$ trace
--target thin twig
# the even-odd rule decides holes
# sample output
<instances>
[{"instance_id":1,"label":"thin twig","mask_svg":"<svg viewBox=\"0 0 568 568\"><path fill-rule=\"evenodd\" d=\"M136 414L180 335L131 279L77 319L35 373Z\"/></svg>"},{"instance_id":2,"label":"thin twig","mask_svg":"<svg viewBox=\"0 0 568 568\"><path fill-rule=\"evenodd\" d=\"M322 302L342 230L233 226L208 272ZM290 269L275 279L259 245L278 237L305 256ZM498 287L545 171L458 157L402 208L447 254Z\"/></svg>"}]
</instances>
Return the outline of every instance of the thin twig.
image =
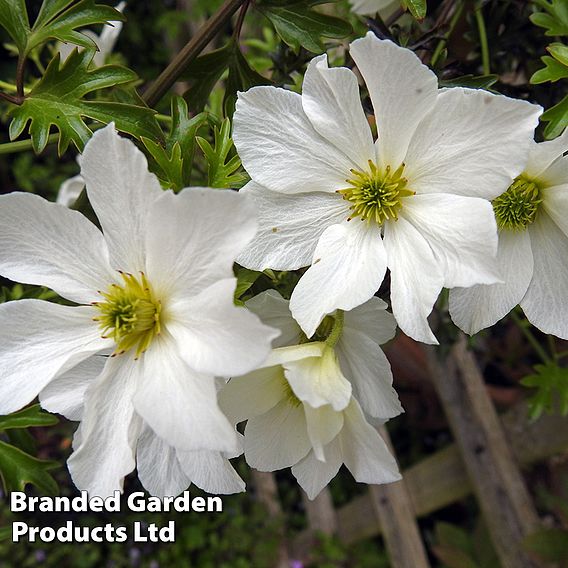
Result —
<instances>
[{"instance_id":1,"label":"thin twig","mask_svg":"<svg viewBox=\"0 0 568 568\"><path fill-rule=\"evenodd\" d=\"M475 10L475 18L477 23L480 40L480 45L482 58L483 72L486 75L490 74L490 59L489 52L486 29L482 9L482 5L478 5L480 6Z\"/></svg>"},{"instance_id":2,"label":"thin twig","mask_svg":"<svg viewBox=\"0 0 568 568\"><path fill-rule=\"evenodd\" d=\"M244 22L245 16L247 12L250 5L250 0L245 0L245 2L242 6L239 12L235 26L233 36L236 42L238 41L240 36L241 30Z\"/></svg>"},{"instance_id":3,"label":"thin twig","mask_svg":"<svg viewBox=\"0 0 568 568\"><path fill-rule=\"evenodd\" d=\"M16 105L21 105L23 101L23 97L21 97L18 95L10 95L6 93L0 91L0 97L9 102Z\"/></svg>"}]
</instances>

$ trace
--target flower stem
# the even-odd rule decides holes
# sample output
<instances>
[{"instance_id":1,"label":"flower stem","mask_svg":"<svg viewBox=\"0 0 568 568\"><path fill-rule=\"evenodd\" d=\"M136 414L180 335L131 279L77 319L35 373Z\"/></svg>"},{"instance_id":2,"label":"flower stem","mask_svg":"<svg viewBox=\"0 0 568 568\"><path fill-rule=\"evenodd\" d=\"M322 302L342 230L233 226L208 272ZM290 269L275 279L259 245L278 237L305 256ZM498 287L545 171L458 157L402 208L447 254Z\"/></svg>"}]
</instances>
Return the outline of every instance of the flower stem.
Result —
<instances>
[{"instance_id":1,"label":"flower stem","mask_svg":"<svg viewBox=\"0 0 568 568\"><path fill-rule=\"evenodd\" d=\"M434 68L443 50L446 45L449 38L453 32L456 25L463 11L464 5L463 1L460 1L456 7L450 21L448 30L442 39L438 43L434 51L430 61L430 66Z\"/></svg>"},{"instance_id":2,"label":"flower stem","mask_svg":"<svg viewBox=\"0 0 568 568\"><path fill-rule=\"evenodd\" d=\"M16 153L26 151L32 149L32 143L31 139L25 139L19 141L0 144L0 154L5 154ZM54 133L49 136L47 143L48 145L57 141L59 137L59 133Z\"/></svg>"},{"instance_id":3,"label":"flower stem","mask_svg":"<svg viewBox=\"0 0 568 568\"><path fill-rule=\"evenodd\" d=\"M334 325L329 335L325 341L325 344L329 347L335 347L340 337L343 330L344 320L344 311L338 309L334 315Z\"/></svg>"},{"instance_id":4,"label":"flower stem","mask_svg":"<svg viewBox=\"0 0 568 568\"><path fill-rule=\"evenodd\" d=\"M482 7L480 4L476 10L475 8L475 18L477 23L480 40L480 45L482 58L483 72L486 75L490 74L490 61L487 37L486 29L482 11Z\"/></svg>"},{"instance_id":5,"label":"flower stem","mask_svg":"<svg viewBox=\"0 0 568 568\"><path fill-rule=\"evenodd\" d=\"M517 313L513 310L511 313L511 317L514 322L525 336L538 355L544 363L550 363L551 359L546 352L542 346L537 340L527 325L526 321L521 319Z\"/></svg>"},{"instance_id":6,"label":"flower stem","mask_svg":"<svg viewBox=\"0 0 568 568\"><path fill-rule=\"evenodd\" d=\"M144 94L143 98L149 107L154 107L166 93L191 62L196 59L201 52L210 42L232 16L246 0L226 0L219 10L212 16L198 32L185 46L176 56L167 67L160 75L149 87Z\"/></svg>"}]
</instances>

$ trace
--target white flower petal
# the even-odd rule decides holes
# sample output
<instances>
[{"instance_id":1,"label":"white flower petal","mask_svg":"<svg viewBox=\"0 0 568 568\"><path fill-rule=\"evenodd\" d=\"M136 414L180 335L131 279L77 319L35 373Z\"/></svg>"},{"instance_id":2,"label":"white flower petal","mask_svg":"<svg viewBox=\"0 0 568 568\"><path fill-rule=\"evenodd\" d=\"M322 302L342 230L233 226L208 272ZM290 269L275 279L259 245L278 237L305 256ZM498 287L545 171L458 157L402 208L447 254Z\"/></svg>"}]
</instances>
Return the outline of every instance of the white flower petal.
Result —
<instances>
[{"instance_id":1,"label":"white flower petal","mask_svg":"<svg viewBox=\"0 0 568 568\"><path fill-rule=\"evenodd\" d=\"M325 447L326 462L323 462L317 459L313 451L310 451L302 460L292 467L291 471L296 478L299 484L306 493L309 499L313 500L322 490L335 476L338 472L343 462L341 452L341 448L338 440L335 440Z\"/></svg>"},{"instance_id":2,"label":"white flower petal","mask_svg":"<svg viewBox=\"0 0 568 568\"><path fill-rule=\"evenodd\" d=\"M219 452L209 451L182 451L178 450L177 455L183 469L193 483L201 489L212 494L233 494L245 491L245 484L230 463L228 459L224 458Z\"/></svg>"},{"instance_id":3,"label":"white flower petal","mask_svg":"<svg viewBox=\"0 0 568 568\"><path fill-rule=\"evenodd\" d=\"M148 279L163 294L176 294L184 297L197 294L220 279L233 277L233 262L255 235L257 224L254 202L246 196L227 190L195 187L185 189L177 195L166 191L154 204L149 217L149 226L146 238Z\"/></svg>"},{"instance_id":4,"label":"white flower petal","mask_svg":"<svg viewBox=\"0 0 568 568\"><path fill-rule=\"evenodd\" d=\"M386 311L387 305L384 301L376 297L373 297L365 303L349 311L344 313L344 333L351 330L358 331L365 334L379 346L391 340L395 336L396 330L396 321L392 314Z\"/></svg>"},{"instance_id":5,"label":"white flower petal","mask_svg":"<svg viewBox=\"0 0 568 568\"><path fill-rule=\"evenodd\" d=\"M33 400L46 385L59 374L109 345L109 341L101 339L99 331L92 319L94 313L92 307L70 307L39 300L27 299L0 304L0 414L8 414L18 410Z\"/></svg>"},{"instance_id":6,"label":"white flower petal","mask_svg":"<svg viewBox=\"0 0 568 568\"><path fill-rule=\"evenodd\" d=\"M566 235L568 235L568 182L567 184L545 188L542 193L544 198L542 205L545 211L562 231ZM568 162L567 164L567 172L568 170Z\"/></svg>"},{"instance_id":7,"label":"white flower petal","mask_svg":"<svg viewBox=\"0 0 568 568\"><path fill-rule=\"evenodd\" d=\"M385 227L385 248L387 253L388 263L391 273L391 299L393 314L399 326L404 332L415 340L433 344L437 344L437 340L430 329L427 319L442 288L444 279L443 272L427 242L412 224L401 217L395 222L386 222Z\"/></svg>"},{"instance_id":8,"label":"white flower petal","mask_svg":"<svg viewBox=\"0 0 568 568\"><path fill-rule=\"evenodd\" d=\"M379 484L388 483L400 480L401 478L396 462L382 438L376 430L366 422L360 407L356 400L352 399L351 403L345 412L345 424L340 436L341 449L344 462L356 481L369 484Z\"/></svg>"},{"instance_id":9,"label":"white flower petal","mask_svg":"<svg viewBox=\"0 0 568 568\"><path fill-rule=\"evenodd\" d=\"M101 375L108 356L100 354L95 354L54 379L40 392L39 397L42 408L49 412L61 414L71 420L80 420L83 414L86 389Z\"/></svg>"},{"instance_id":10,"label":"white flower petal","mask_svg":"<svg viewBox=\"0 0 568 568\"><path fill-rule=\"evenodd\" d=\"M146 377L142 376L140 367L128 353L117 357L108 358L103 372L95 382L91 384L86 393L84 413L80 428L80 443L68 460L68 467L74 483L81 490L87 490L90 497L97 496L106 497L112 495L115 490L122 490L124 477L135 468L135 447L142 425L140 418L135 414L132 399L139 384L143 383Z\"/></svg>"},{"instance_id":11,"label":"white flower petal","mask_svg":"<svg viewBox=\"0 0 568 568\"><path fill-rule=\"evenodd\" d=\"M391 418L400 414L403 410L395 390L392 386L393 379L389 361L376 342L363 331L350 327L345 327L336 348L337 355L344 375L350 380L353 390L353 395L360 403L367 414L383 419Z\"/></svg>"},{"instance_id":12,"label":"white flower petal","mask_svg":"<svg viewBox=\"0 0 568 568\"><path fill-rule=\"evenodd\" d=\"M409 143L418 124L435 104L437 93L437 77L433 72L420 62L419 58L410 50L399 47L389 40L380 40L370 32L364 38L356 40L351 44L350 53L366 82L374 109L378 133L378 142L379 165L383 167L390 165L394 170L403 162Z\"/></svg>"},{"instance_id":13,"label":"white flower petal","mask_svg":"<svg viewBox=\"0 0 568 568\"><path fill-rule=\"evenodd\" d=\"M178 353L177 344L169 337L161 336L156 338L137 364L142 366L144 379L139 386L134 397L134 404L136 411L156 434L178 449L191 450L199 450L206 449L232 452L236 449L237 443L235 431L219 408L217 398L214 377L198 373L188 366Z\"/></svg>"},{"instance_id":14,"label":"white flower petal","mask_svg":"<svg viewBox=\"0 0 568 568\"><path fill-rule=\"evenodd\" d=\"M108 263L108 251L102 233L80 213L58 204L51 203L35 195L15 192L0 197L0 274L17 282L47 286L69 300L80 303L89 303L97 299L97 290L106 288L116 278Z\"/></svg>"},{"instance_id":15,"label":"white flower petal","mask_svg":"<svg viewBox=\"0 0 568 568\"><path fill-rule=\"evenodd\" d=\"M350 0L351 8L354 13L362 15L374 16L378 11L384 20L390 17L400 6L400 0Z\"/></svg>"},{"instance_id":16,"label":"white flower petal","mask_svg":"<svg viewBox=\"0 0 568 568\"><path fill-rule=\"evenodd\" d=\"M362 170L368 169L368 161L375 159L374 143L369 125L362 107L357 79L354 73L347 67L329 68L326 53L311 60L306 72L302 88L302 103L304 111L313 126L320 135L335 145L337 149L346 154Z\"/></svg>"},{"instance_id":17,"label":"white flower petal","mask_svg":"<svg viewBox=\"0 0 568 568\"><path fill-rule=\"evenodd\" d=\"M549 179L546 170L564 154L568 149L568 129L565 129L563 133L555 139L538 143L533 141L531 144L527 164L525 168L525 174L531 178L539 178L543 177L546 182L555 185L564 183L568 183L566 177L568 174L568 169L564 165L564 179L557 180L553 179Z\"/></svg>"},{"instance_id":18,"label":"white flower petal","mask_svg":"<svg viewBox=\"0 0 568 568\"><path fill-rule=\"evenodd\" d=\"M327 461L327 457L324 453L324 447L332 441L338 435L342 428L344 423L344 419L343 412L336 411L329 405L322 406L318 408L313 408L308 404L304 404L303 406L306 419L307 431L314 454L319 461Z\"/></svg>"},{"instance_id":19,"label":"white flower petal","mask_svg":"<svg viewBox=\"0 0 568 568\"><path fill-rule=\"evenodd\" d=\"M529 231L534 261L534 270L532 279L525 296L521 302L521 306L526 316L531 323L543 332L555 335L563 339L568 339L568 264L566 260L568 256L568 238L547 215L541 212L534 223L529 227Z\"/></svg>"},{"instance_id":20,"label":"white flower petal","mask_svg":"<svg viewBox=\"0 0 568 568\"><path fill-rule=\"evenodd\" d=\"M100 36L95 38L95 42L100 50L94 56L94 62L95 66L99 67L103 65L112 52L120 34L123 26L123 22L112 20L103 26ZM121 2L114 8L119 11L122 12L126 6L126 2Z\"/></svg>"},{"instance_id":21,"label":"white flower petal","mask_svg":"<svg viewBox=\"0 0 568 568\"><path fill-rule=\"evenodd\" d=\"M283 397L285 393L284 388L285 381L282 368L278 366L253 371L241 377L232 378L219 392L219 405L231 423L236 424L254 416L263 414L275 406Z\"/></svg>"},{"instance_id":22,"label":"white flower petal","mask_svg":"<svg viewBox=\"0 0 568 568\"><path fill-rule=\"evenodd\" d=\"M468 334L472 335L494 324L509 313L523 299L533 275L533 255L531 249L531 241L528 230L522 231L501 231L499 235L499 244L497 256L497 264L500 269L503 283L491 285L479 285L468 288L455 288L450 290L449 301L450 314L455 324Z\"/></svg>"},{"instance_id":23,"label":"white flower petal","mask_svg":"<svg viewBox=\"0 0 568 568\"><path fill-rule=\"evenodd\" d=\"M250 181L240 192L252 197L257 208L259 227L257 235L237 259L238 263L248 268L261 271L267 268L278 270L294 270L310 264L319 238L328 226L344 221L349 215L348 205L338 194L332 193L314 192L290 195L269 190Z\"/></svg>"},{"instance_id":24,"label":"white flower petal","mask_svg":"<svg viewBox=\"0 0 568 568\"><path fill-rule=\"evenodd\" d=\"M64 181L61 185L57 195L56 202L67 207L69 207L73 205L81 193L85 186L84 178L80 175L78 175Z\"/></svg>"},{"instance_id":25,"label":"white flower petal","mask_svg":"<svg viewBox=\"0 0 568 568\"><path fill-rule=\"evenodd\" d=\"M290 303L291 312L304 331L307 337L311 337L325 316L337 309L349 310L368 300L380 286L386 271L386 256L379 227L371 226L355 217L352 221L328 227L322 235L315 250L312 265L302 277L294 289Z\"/></svg>"},{"instance_id":26,"label":"white flower petal","mask_svg":"<svg viewBox=\"0 0 568 568\"><path fill-rule=\"evenodd\" d=\"M147 161L144 155L130 140L120 137L112 124L96 131L85 147L81 163L81 174L85 180L88 197L99 220L109 247L112 264L114 268L133 273L145 270L145 239L148 222L147 215L154 202L163 192L156 176L148 171Z\"/></svg>"},{"instance_id":27,"label":"white flower petal","mask_svg":"<svg viewBox=\"0 0 568 568\"><path fill-rule=\"evenodd\" d=\"M263 367L271 367L275 365L284 365L289 362L297 361L309 357L321 357L326 347L323 342L310 342L301 344L278 348L273 350L264 364Z\"/></svg>"},{"instance_id":28,"label":"white flower petal","mask_svg":"<svg viewBox=\"0 0 568 568\"><path fill-rule=\"evenodd\" d=\"M175 302L171 309L170 321L166 322L166 327L179 344L182 357L194 369L200 372L226 377L244 374L256 368L265 361L271 351L271 341L279 335L278 330L264 325L255 314L243 307L235 306L233 296L236 285L236 278L228 278L219 281L202 291L199 295Z\"/></svg>"},{"instance_id":29,"label":"white flower petal","mask_svg":"<svg viewBox=\"0 0 568 568\"><path fill-rule=\"evenodd\" d=\"M493 94L486 91L456 87L440 91L434 108L419 125L410 143L406 157L404 175L409 181L409 188L419 193L447 193L492 199L505 192L514 179L524 168L535 128L542 108L527 102Z\"/></svg>"},{"instance_id":30,"label":"white flower petal","mask_svg":"<svg viewBox=\"0 0 568 568\"><path fill-rule=\"evenodd\" d=\"M176 455L176 450L155 434L146 424L138 441L136 452L137 470L140 481L146 490L152 495L162 498L168 496L177 496L189 487L191 480L182 468Z\"/></svg>"},{"instance_id":31,"label":"white flower petal","mask_svg":"<svg viewBox=\"0 0 568 568\"><path fill-rule=\"evenodd\" d=\"M496 221L491 203L483 199L443 194L415 195L405 201L403 214L406 220L410 221L427 241L444 273L444 286L448 288L470 286L476 284L492 284L501 281L498 264L495 260L498 243Z\"/></svg>"},{"instance_id":32,"label":"white flower petal","mask_svg":"<svg viewBox=\"0 0 568 568\"><path fill-rule=\"evenodd\" d=\"M314 192L318 191L332 192L345 187L345 181L350 169L355 165L345 154L318 134L304 113L301 96L295 93L279 88L260 86L255 87L244 93L239 93L234 118L234 127L233 138L243 165L254 181L272 190L287 193Z\"/></svg>"},{"instance_id":33,"label":"white flower petal","mask_svg":"<svg viewBox=\"0 0 568 568\"><path fill-rule=\"evenodd\" d=\"M280 331L281 335L272 341L274 348L298 344L301 337L301 330L297 323L292 317L289 307L289 301L284 299L276 290L267 290L255 296L246 302L246 307L258 316L267 325Z\"/></svg>"},{"instance_id":34,"label":"white flower petal","mask_svg":"<svg viewBox=\"0 0 568 568\"><path fill-rule=\"evenodd\" d=\"M261 471L273 471L292 466L303 458L311 449L310 441L307 435L307 429L305 417L302 405L293 405L284 400L263 415L254 417L248 420L245 430L245 455L247 463L251 466Z\"/></svg>"},{"instance_id":35,"label":"white flower petal","mask_svg":"<svg viewBox=\"0 0 568 568\"><path fill-rule=\"evenodd\" d=\"M302 401L307 403L316 408L329 404L337 411L344 409L349 403L352 390L351 384L343 375L333 348L325 346L320 357L309 357L294 361L283 362L284 373L295 395Z\"/></svg>"}]
</instances>

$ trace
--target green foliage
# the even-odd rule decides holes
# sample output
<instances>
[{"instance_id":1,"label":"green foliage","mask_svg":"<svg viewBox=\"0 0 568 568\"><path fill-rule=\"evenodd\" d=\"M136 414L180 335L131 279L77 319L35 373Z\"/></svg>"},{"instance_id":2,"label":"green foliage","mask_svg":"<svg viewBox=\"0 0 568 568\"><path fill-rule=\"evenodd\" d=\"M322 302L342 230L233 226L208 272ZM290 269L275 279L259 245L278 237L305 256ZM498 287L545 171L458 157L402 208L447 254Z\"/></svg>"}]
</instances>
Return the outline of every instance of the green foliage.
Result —
<instances>
[{"instance_id":1,"label":"green foliage","mask_svg":"<svg viewBox=\"0 0 568 568\"><path fill-rule=\"evenodd\" d=\"M499 76L494 74L476 76L469 74L451 79L441 80L439 83L441 87L454 87L458 86L462 87L488 90L499 80Z\"/></svg>"},{"instance_id":2,"label":"green foliage","mask_svg":"<svg viewBox=\"0 0 568 568\"><path fill-rule=\"evenodd\" d=\"M313 6L322 2L311 0L306 2L275 0L265 0L257 5L258 10L270 20L278 34L284 42L296 51L302 47L314 53L321 53L326 49L321 38L324 37L341 39L349 35L353 29L349 23L341 19L321 13L313 9Z\"/></svg>"},{"instance_id":3,"label":"green foliage","mask_svg":"<svg viewBox=\"0 0 568 568\"><path fill-rule=\"evenodd\" d=\"M559 410L562 415L568 415L568 369L559 367L556 363L548 363L534 366L535 374L527 376L521 380L521 384L527 387L534 387L538 391L529 399L529 414L532 420L536 420L543 412L552 413L556 407L556 401L558 401Z\"/></svg>"},{"instance_id":4,"label":"green foliage","mask_svg":"<svg viewBox=\"0 0 568 568\"><path fill-rule=\"evenodd\" d=\"M213 147L206 139L197 136L197 141L207 160L208 166L208 179L207 186L215 188L236 188L241 187L247 178L244 174L238 172L241 166L240 158L236 154L231 152L233 148L233 143L230 137L231 125L229 120L225 119L219 128L215 127L214 132L214 143ZM232 153L232 157L228 157Z\"/></svg>"},{"instance_id":5,"label":"green foliage","mask_svg":"<svg viewBox=\"0 0 568 568\"><path fill-rule=\"evenodd\" d=\"M94 69L89 67L95 52L89 49L82 52L75 50L60 68L59 54L50 63L42 79L37 83L21 105L14 108L11 112L10 136L12 140L18 137L30 122L29 131L34 149L38 154L45 148L52 123L59 131L59 155L65 152L71 140L81 152L92 133L84 121L85 116L105 124L114 121L118 130L140 137L161 138L161 132L153 117L154 111L146 107L129 104L106 101L84 100L87 94L119 84L131 82L137 78L134 72L124 67L109 65Z\"/></svg>"},{"instance_id":6,"label":"green foliage","mask_svg":"<svg viewBox=\"0 0 568 568\"><path fill-rule=\"evenodd\" d=\"M527 550L537 555L541 561L548 562L565 562L568 557L568 531L556 527L551 529L545 529L532 534L525 538L523 542L523 547ZM565 564L557 564L559 566Z\"/></svg>"},{"instance_id":7,"label":"green foliage","mask_svg":"<svg viewBox=\"0 0 568 568\"><path fill-rule=\"evenodd\" d=\"M424 19L426 15L427 11L427 0L403 0L403 5L410 11L414 18L420 21Z\"/></svg>"},{"instance_id":8,"label":"green foliage","mask_svg":"<svg viewBox=\"0 0 568 568\"><path fill-rule=\"evenodd\" d=\"M76 29L115 20L125 20L124 16L113 8L109 6L95 4L95 0L81 0L77 2L73 0L44 0L34 25L30 28L28 15L25 0L0 0L0 25L4 27L15 43L21 56L26 58L33 49L52 39L70 43L88 48L97 48L92 39L77 31Z\"/></svg>"},{"instance_id":9,"label":"green foliage","mask_svg":"<svg viewBox=\"0 0 568 568\"><path fill-rule=\"evenodd\" d=\"M544 11L535 13L530 16L530 20L536 25L546 29L545 35L550 36L568 36L568 3L564 0L537 0L533 0L534 4L540 6Z\"/></svg>"},{"instance_id":10,"label":"green foliage","mask_svg":"<svg viewBox=\"0 0 568 568\"><path fill-rule=\"evenodd\" d=\"M541 117L541 121L550 123L545 128L544 134L547 139L553 139L560 135L568 125L568 95L564 99L554 106L546 110Z\"/></svg>"},{"instance_id":11,"label":"green foliage","mask_svg":"<svg viewBox=\"0 0 568 568\"><path fill-rule=\"evenodd\" d=\"M241 297L249 290L262 274L263 273L242 267L238 267L236 273L237 279L237 283L234 295L234 300L237 305L244 305L244 302Z\"/></svg>"},{"instance_id":12,"label":"green foliage","mask_svg":"<svg viewBox=\"0 0 568 568\"><path fill-rule=\"evenodd\" d=\"M535 72L529 81L534 84L540 84L546 82L554 82L568 77L568 65L556 58L547 56L541 58L546 67ZM568 46L559 45L563 48L568 51ZM549 52L551 46L549 46Z\"/></svg>"},{"instance_id":13,"label":"green foliage","mask_svg":"<svg viewBox=\"0 0 568 568\"><path fill-rule=\"evenodd\" d=\"M58 485L47 471L58 467L58 462L41 460L29 455L25 450L30 450L30 437L25 435L22 436L10 436L10 441L24 447L19 447L0 440L0 474L5 492L18 491L23 491L26 485L30 483L38 487L42 492L53 495L58 493ZM8 416L0 416L0 431L13 433L17 432L21 434L27 433L24 429L29 427L48 426L58 423L57 417L41 412L39 405L35 405Z\"/></svg>"}]
</instances>

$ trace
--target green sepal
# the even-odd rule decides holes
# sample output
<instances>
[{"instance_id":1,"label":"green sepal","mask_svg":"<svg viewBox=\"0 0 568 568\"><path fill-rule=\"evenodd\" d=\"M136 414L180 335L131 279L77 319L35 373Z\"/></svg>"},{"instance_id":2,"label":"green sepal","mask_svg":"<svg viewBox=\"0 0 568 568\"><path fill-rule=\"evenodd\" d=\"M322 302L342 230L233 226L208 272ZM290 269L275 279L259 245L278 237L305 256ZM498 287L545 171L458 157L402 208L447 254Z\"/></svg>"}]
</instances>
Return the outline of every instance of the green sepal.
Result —
<instances>
[{"instance_id":1,"label":"green sepal","mask_svg":"<svg viewBox=\"0 0 568 568\"><path fill-rule=\"evenodd\" d=\"M51 124L59 130L59 155L63 154L72 141L80 152L93 133L83 119L90 118L105 124L114 121L117 129L137 137L162 138L162 133L154 118L155 111L146 107L109 101L84 100L85 95L97 91L136 80L137 76L132 70L120 66L108 65L97 68L89 68L94 54L94 50L74 50L61 67L59 54L50 62L42 79L37 83L21 105L11 110L12 121L9 130L10 139L13 140L21 134L29 123L29 130L34 151L39 154L47 145Z\"/></svg>"}]
</instances>

